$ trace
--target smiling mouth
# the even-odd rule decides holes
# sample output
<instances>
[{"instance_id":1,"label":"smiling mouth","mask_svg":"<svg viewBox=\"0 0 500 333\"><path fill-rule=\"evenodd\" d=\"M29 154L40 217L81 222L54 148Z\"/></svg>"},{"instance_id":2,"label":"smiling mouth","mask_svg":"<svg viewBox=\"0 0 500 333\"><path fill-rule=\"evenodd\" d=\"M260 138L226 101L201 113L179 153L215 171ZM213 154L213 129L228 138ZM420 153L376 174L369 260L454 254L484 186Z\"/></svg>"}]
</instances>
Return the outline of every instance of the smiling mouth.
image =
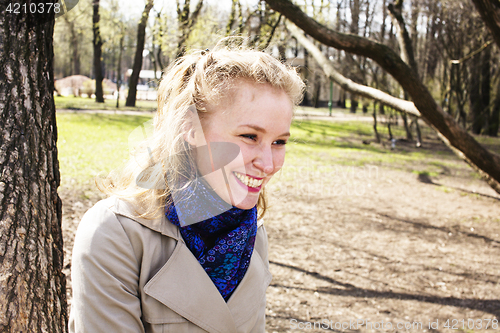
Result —
<instances>
[{"instance_id":1,"label":"smiling mouth","mask_svg":"<svg viewBox=\"0 0 500 333\"><path fill-rule=\"evenodd\" d=\"M236 172L233 172L234 174L242 183L251 188L257 188L261 186L263 182L264 179L258 179L251 177L248 176L244 174Z\"/></svg>"}]
</instances>

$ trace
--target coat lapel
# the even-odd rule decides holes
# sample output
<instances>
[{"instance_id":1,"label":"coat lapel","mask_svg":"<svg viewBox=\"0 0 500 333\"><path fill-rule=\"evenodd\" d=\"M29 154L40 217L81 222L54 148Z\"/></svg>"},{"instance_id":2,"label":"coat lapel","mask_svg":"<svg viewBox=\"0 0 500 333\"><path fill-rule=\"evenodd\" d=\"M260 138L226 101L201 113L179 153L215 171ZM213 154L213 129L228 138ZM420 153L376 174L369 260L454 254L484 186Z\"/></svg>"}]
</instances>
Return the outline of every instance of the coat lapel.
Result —
<instances>
[{"instance_id":1,"label":"coat lapel","mask_svg":"<svg viewBox=\"0 0 500 333\"><path fill-rule=\"evenodd\" d=\"M271 274L259 254L256 247L254 248L247 272L226 304L224 300L210 278L186 245L177 227L167 221L164 215L157 219L153 220L138 218L137 213L132 210L131 205L120 200L114 200L109 203L109 208L118 214L129 217L149 228L177 240L177 244L171 256L163 267L158 272L144 287L144 292L194 324L211 333L218 333L237 332L237 327L247 321L262 306L267 288L272 278Z\"/></svg>"},{"instance_id":2,"label":"coat lapel","mask_svg":"<svg viewBox=\"0 0 500 333\"><path fill-rule=\"evenodd\" d=\"M202 267L184 243L179 241L171 257L158 273L145 285L144 290L146 294L154 298L166 306L191 322L209 332L218 333L236 332L237 330L233 317L226 303L213 283Z\"/></svg>"},{"instance_id":3,"label":"coat lapel","mask_svg":"<svg viewBox=\"0 0 500 333\"><path fill-rule=\"evenodd\" d=\"M244 277L230 298L227 304L236 322L235 321L236 326L239 326L245 322L258 311L264 301L266 290L272 279L272 276L256 249L254 248L251 259L250 264Z\"/></svg>"}]
</instances>

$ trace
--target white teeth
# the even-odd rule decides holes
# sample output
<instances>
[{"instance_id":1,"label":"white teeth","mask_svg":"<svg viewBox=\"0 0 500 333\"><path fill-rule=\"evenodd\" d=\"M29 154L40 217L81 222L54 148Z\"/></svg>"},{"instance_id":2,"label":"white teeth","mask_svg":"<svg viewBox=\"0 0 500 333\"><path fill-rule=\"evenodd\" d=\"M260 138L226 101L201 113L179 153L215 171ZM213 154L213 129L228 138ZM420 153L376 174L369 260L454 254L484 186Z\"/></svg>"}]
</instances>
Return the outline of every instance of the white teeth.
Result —
<instances>
[{"instance_id":1,"label":"white teeth","mask_svg":"<svg viewBox=\"0 0 500 333\"><path fill-rule=\"evenodd\" d=\"M250 187L255 188L259 187L263 183L263 179L256 179L240 173L234 172L234 173L238 179L246 185Z\"/></svg>"}]
</instances>

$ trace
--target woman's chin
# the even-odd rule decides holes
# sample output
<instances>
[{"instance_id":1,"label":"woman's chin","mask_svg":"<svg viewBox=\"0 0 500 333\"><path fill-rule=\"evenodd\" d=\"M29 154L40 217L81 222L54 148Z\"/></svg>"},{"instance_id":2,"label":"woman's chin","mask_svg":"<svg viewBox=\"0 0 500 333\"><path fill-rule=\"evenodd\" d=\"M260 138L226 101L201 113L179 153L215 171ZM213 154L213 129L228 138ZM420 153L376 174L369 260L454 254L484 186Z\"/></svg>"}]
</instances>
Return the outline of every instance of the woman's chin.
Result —
<instances>
[{"instance_id":1,"label":"woman's chin","mask_svg":"<svg viewBox=\"0 0 500 333\"><path fill-rule=\"evenodd\" d=\"M243 196L238 200L238 197L234 198L235 200L235 204L233 204L235 207L246 210L251 209L257 205L258 200L259 196L258 193L247 193L247 195Z\"/></svg>"},{"instance_id":2,"label":"woman's chin","mask_svg":"<svg viewBox=\"0 0 500 333\"><path fill-rule=\"evenodd\" d=\"M247 210L251 209L256 206L257 202L252 203L254 204L241 203L236 205L235 207L239 208L240 209Z\"/></svg>"}]
</instances>

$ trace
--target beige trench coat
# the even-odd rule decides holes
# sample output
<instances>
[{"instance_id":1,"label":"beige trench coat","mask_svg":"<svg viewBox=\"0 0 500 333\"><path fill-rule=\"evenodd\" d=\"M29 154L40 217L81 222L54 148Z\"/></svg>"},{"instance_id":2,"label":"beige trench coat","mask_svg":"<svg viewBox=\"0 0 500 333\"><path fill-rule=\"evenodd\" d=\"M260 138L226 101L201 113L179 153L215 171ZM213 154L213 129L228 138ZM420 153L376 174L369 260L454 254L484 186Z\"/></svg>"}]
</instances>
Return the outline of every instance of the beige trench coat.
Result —
<instances>
[{"instance_id":1,"label":"beige trench coat","mask_svg":"<svg viewBox=\"0 0 500 333\"><path fill-rule=\"evenodd\" d=\"M223 299L213 283L184 242L178 228L163 217L155 220L135 218L132 205L114 197L98 202L85 214L78 228L73 249L72 270L73 297L69 325L69 332L113 333L166 332L184 333L207 332L217 333L248 332L265 332L265 292L271 280L267 251L267 233L259 222L255 246L247 272L227 303Z\"/></svg>"}]
</instances>

